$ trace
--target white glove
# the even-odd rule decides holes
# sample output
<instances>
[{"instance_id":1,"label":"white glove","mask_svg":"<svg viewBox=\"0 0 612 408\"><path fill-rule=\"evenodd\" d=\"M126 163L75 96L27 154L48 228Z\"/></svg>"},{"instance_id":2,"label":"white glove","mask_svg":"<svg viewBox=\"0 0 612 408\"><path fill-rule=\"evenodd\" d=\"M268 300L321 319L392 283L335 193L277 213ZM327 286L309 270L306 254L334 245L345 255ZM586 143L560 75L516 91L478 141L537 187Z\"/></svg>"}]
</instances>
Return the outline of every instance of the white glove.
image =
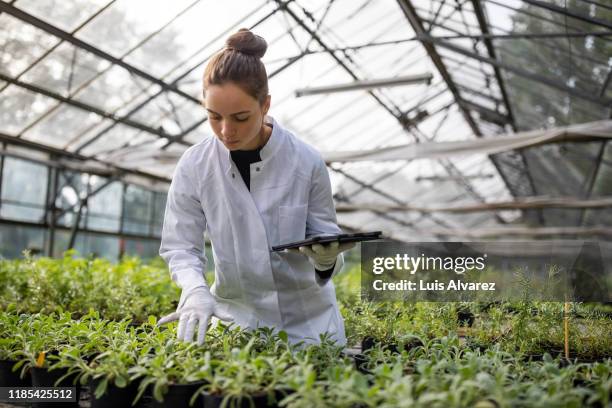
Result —
<instances>
[{"instance_id":1,"label":"white glove","mask_svg":"<svg viewBox=\"0 0 612 408\"><path fill-rule=\"evenodd\" d=\"M221 311L217 302L206 287L200 287L195 289L189 294L184 303L177 311L161 318L157 325L162 325L179 319L177 339L184 341L193 341L194 334L196 325L199 323L198 329L197 342L201 346L204 342L205 336L209 321L213 315L222 320L227 321L232 321L233 317L225 312Z\"/></svg>"},{"instance_id":2,"label":"white glove","mask_svg":"<svg viewBox=\"0 0 612 408\"><path fill-rule=\"evenodd\" d=\"M319 244L314 244L310 246L303 246L299 247L299 250L293 249L288 249L289 252L294 253L299 253L308 256L310 262L317 270L322 271L328 270L335 265L338 255L342 252L350 249L354 247L356 243L345 243L340 245L338 241L335 241L325 245Z\"/></svg>"}]
</instances>

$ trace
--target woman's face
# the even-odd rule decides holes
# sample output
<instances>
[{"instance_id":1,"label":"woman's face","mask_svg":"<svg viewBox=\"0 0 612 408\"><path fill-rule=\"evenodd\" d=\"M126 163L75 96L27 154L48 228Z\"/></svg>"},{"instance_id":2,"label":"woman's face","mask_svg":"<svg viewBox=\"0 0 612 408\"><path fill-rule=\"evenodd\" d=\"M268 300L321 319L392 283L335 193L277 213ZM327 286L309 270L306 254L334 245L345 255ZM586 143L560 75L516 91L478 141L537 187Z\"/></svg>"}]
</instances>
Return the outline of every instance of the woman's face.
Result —
<instances>
[{"instance_id":1,"label":"woman's face","mask_svg":"<svg viewBox=\"0 0 612 408\"><path fill-rule=\"evenodd\" d=\"M269 108L270 102L270 96L268 96L263 106L254 98L232 82L219 85L211 85L206 89L205 98L205 106L208 112L210 126L215 134L228 150L254 150L264 143L263 134L263 120Z\"/></svg>"}]
</instances>

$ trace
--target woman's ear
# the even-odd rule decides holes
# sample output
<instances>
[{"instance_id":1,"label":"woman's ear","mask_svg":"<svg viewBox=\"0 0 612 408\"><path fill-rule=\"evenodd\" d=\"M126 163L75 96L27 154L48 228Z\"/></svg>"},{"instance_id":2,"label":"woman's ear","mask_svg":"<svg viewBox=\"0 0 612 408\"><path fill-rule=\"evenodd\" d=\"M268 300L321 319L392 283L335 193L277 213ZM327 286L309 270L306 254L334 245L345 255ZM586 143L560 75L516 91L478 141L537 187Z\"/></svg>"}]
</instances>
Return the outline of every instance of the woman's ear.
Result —
<instances>
[{"instance_id":1,"label":"woman's ear","mask_svg":"<svg viewBox=\"0 0 612 408\"><path fill-rule=\"evenodd\" d=\"M271 99L271 95L267 95L265 100L262 106L262 111L263 115L267 115L268 111L270 107Z\"/></svg>"}]
</instances>

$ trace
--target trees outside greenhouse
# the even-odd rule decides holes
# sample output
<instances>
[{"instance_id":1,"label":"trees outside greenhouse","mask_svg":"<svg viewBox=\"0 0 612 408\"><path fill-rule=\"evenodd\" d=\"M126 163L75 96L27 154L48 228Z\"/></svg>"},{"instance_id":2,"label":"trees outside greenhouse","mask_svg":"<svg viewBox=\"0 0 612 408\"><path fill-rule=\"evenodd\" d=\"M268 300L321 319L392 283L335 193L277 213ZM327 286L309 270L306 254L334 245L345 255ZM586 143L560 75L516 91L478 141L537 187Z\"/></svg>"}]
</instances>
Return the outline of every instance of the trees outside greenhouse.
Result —
<instances>
[{"instance_id":1,"label":"trees outside greenhouse","mask_svg":"<svg viewBox=\"0 0 612 408\"><path fill-rule=\"evenodd\" d=\"M265 407L612 407L612 4L605 0L281 0L210 2L201 0L0 0L0 408L16 406ZM236 68L242 76L222 81L224 70L247 56L264 64L272 103L260 127L244 125L265 110L256 89L263 89L261 79L245 87L245 59ZM292 143L291 155L279 157L281 139ZM227 147L245 141L258 143L255 150ZM221 54L215 78L203 74ZM274 251L274 247L301 242L293 252ZM370 238L350 247L362 232ZM321 236L339 243L320 245Z\"/></svg>"}]
</instances>

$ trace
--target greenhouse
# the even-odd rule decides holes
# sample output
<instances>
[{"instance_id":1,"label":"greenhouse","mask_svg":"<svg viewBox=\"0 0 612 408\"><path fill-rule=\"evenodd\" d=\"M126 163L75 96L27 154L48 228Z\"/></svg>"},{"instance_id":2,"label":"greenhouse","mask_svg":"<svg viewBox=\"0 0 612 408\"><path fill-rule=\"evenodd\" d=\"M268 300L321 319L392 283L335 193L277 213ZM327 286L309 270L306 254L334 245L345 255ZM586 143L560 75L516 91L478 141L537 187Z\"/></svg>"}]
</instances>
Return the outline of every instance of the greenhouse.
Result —
<instances>
[{"instance_id":1,"label":"greenhouse","mask_svg":"<svg viewBox=\"0 0 612 408\"><path fill-rule=\"evenodd\" d=\"M237 0L218 2L202 0L0 0L0 407L118 407L612 407L612 4L611 0Z\"/></svg>"}]
</instances>

